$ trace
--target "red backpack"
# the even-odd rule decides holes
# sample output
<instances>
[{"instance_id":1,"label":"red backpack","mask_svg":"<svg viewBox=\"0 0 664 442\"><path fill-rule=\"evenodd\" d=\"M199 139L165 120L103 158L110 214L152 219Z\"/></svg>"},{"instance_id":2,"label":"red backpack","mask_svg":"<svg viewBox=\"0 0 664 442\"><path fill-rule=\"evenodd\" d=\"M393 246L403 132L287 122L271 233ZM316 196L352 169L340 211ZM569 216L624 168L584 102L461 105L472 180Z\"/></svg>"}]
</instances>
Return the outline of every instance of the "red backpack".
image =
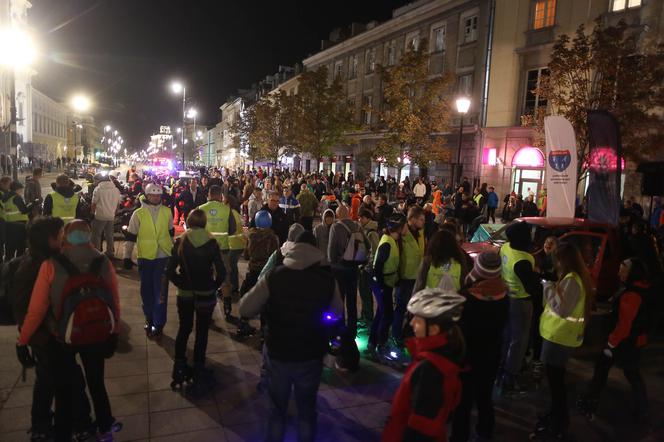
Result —
<instances>
[{"instance_id":1,"label":"red backpack","mask_svg":"<svg viewBox=\"0 0 664 442\"><path fill-rule=\"evenodd\" d=\"M53 258L68 272L68 278L65 283L59 305L53 306L57 325L57 337L60 341L73 346L80 346L101 344L107 341L115 328L116 316L115 305L110 288L106 282L100 275L102 265L107 261L103 255L94 259L86 273L81 273L75 265L64 255L57 255Z\"/></svg>"}]
</instances>

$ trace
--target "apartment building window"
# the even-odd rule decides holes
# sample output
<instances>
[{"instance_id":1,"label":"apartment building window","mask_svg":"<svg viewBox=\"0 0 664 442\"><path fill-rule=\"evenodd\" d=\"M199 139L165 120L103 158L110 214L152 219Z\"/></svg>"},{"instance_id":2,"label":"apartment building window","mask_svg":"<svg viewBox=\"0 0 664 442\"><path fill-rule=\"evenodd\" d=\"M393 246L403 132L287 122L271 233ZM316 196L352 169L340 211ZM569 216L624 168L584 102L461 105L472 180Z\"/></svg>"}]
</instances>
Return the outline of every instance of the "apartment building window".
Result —
<instances>
[{"instance_id":1,"label":"apartment building window","mask_svg":"<svg viewBox=\"0 0 664 442\"><path fill-rule=\"evenodd\" d=\"M362 119L362 124L366 125L370 125L372 116L373 104L373 96L369 95L365 95L363 98Z\"/></svg>"},{"instance_id":2,"label":"apartment building window","mask_svg":"<svg viewBox=\"0 0 664 442\"><path fill-rule=\"evenodd\" d=\"M341 61L337 61L334 66L334 76L335 78L340 77L342 76L343 64L343 62Z\"/></svg>"},{"instance_id":3,"label":"apartment building window","mask_svg":"<svg viewBox=\"0 0 664 442\"><path fill-rule=\"evenodd\" d=\"M555 22L556 4L556 0L536 0L535 5L533 20L533 29L539 29L548 27L553 26Z\"/></svg>"},{"instance_id":4,"label":"apartment building window","mask_svg":"<svg viewBox=\"0 0 664 442\"><path fill-rule=\"evenodd\" d=\"M446 28L444 25L433 30L433 36L434 52L441 52L445 50L445 46Z\"/></svg>"},{"instance_id":5,"label":"apartment building window","mask_svg":"<svg viewBox=\"0 0 664 442\"><path fill-rule=\"evenodd\" d=\"M365 55L365 71L367 74L372 73L375 71L375 48L370 49L366 50Z\"/></svg>"},{"instance_id":6,"label":"apartment building window","mask_svg":"<svg viewBox=\"0 0 664 442\"><path fill-rule=\"evenodd\" d=\"M353 54L350 58L350 63L349 70L350 68L349 77L352 79L357 77L358 60L358 56Z\"/></svg>"},{"instance_id":7,"label":"apartment building window","mask_svg":"<svg viewBox=\"0 0 664 442\"><path fill-rule=\"evenodd\" d=\"M547 106L547 99L540 97L538 92L542 79L549 74L548 68L540 68L527 71L523 115L535 115L535 114L539 108Z\"/></svg>"},{"instance_id":8,"label":"apartment building window","mask_svg":"<svg viewBox=\"0 0 664 442\"><path fill-rule=\"evenodd\" d=\"M621 11L629 8L633 8L640 7L642 3L642 0L612 0L611 5L611 11Z\"/></svg>"},{"instance_id":9,"label":"apartment building window","mask_svg":"<svg viewBox=\"0 0 664 442\"><path fill-rule=\"evenodd\" d=\"M392 66L395 65L396 61L396 45L394 41L387 43L386 58L388 66Z\"/></svg>"},{"instance_id":10,"label":"apartment building window","mask_svg":"<svg viewBox=\"0 0 664 442\"><path fill-rule=\"evenodd\" d=\"M459 76L458 81L458 93L462 95L469 96L472 94L473 84L473 75L472 73L466 74Z\"/></svg>"},{"instance_id":11,"label":"apartment building window","mask_svg":"<svg viewBox=\"0 0 664 442\"><path fill-rule=\"evenodd\" d=\"M412 50L416 51L418 49L419 45L419 32L415 32L408 35L407 34L406 41L406 50Z\"/></svg>"},{"instance_id":12,"label":"apartment building window","mask_svg":"<svg viewBox=\"0 0 664 442\"><path fill-rule=\"evenodd\" d=\"M477 40L478 18L477 14L463 18L464 30L464 35L463 42L466 43L473 42Z\"/></svg>"}]
</instances>

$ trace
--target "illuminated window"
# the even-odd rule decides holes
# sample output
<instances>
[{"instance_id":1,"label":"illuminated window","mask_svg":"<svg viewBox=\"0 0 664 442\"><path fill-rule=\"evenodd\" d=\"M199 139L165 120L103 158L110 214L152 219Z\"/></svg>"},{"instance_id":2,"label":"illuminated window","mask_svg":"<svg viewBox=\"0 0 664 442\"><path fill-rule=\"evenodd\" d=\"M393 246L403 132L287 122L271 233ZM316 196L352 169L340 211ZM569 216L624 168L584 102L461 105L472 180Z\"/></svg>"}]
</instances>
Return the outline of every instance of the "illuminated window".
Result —
<instances>
[{"instance_id":1,"label":"illuminated window","mask_svg":"<svg viewBox=\"0 0 664 442\"><path fill-rule=\"evenodd\" d=\"M535 8L533 25L533 29L539 29L547 27L553 26L555 22L556 0L537 0L535 4Z\"/></svg>"},{"instance_id":2,"label":"illuminated window","mask_svg":"<svg viewBox=\"0 0 664 442\"><path fill-rule=\"evenodd\" d=\"M613 0L611 6L611 11L620 11L624 10L628 8L633 8L640 7L642 3L642 0Z\"/></svg>"}]
</instances>

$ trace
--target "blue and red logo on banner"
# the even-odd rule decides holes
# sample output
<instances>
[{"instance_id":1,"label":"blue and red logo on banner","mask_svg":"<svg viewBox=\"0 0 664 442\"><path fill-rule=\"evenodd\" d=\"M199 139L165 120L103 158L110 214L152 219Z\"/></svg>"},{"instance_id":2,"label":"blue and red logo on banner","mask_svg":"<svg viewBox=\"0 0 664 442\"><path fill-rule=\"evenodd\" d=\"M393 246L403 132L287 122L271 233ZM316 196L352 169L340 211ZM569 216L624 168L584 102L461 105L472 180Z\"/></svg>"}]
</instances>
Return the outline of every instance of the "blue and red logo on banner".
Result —
<instances>
[{"instance_id":1,"label":"blue and red logo on banner","mask_svg":"<svg viewBox=\"0 0 664 442\"><path fill-rule=\"evenodd\" d=\"M558 172L562 172L566 170L570 166L571 162L571 155L570 150L553 150L549 153L548 160L549 164L551 168Z\"/></svg>"}]
</instances>

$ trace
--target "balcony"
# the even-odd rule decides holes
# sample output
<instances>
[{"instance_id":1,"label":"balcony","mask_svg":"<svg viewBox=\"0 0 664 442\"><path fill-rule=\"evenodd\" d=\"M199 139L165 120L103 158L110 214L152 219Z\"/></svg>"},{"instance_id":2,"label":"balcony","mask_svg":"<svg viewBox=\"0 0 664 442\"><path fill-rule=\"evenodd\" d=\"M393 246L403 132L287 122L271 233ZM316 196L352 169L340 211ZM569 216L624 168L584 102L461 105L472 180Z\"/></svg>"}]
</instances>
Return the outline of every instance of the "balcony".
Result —
<instances>
[{"instance_id":1,"label":"balcony","mask_svg":"<svg viewBox=\"0 0 664 442\"><path fill-rule=\"evenodd\" d=\"M553 42L555 38L555 25L537 29L532 29L525 32L526 38L526 46L537 46L547 44Z\"/></svg>"}]
</instances>

